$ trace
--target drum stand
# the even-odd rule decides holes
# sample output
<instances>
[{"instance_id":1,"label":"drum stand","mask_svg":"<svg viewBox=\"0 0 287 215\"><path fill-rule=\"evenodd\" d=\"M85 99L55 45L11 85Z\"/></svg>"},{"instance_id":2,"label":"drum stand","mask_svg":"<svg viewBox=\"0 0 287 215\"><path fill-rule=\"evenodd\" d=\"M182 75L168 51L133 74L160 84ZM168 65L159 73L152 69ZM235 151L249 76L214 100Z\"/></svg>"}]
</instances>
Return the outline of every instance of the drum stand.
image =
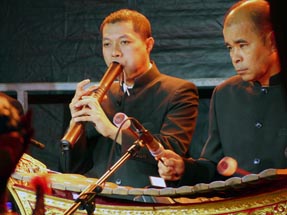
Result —
<instances>
[{"instance_id":1,"label":"drum stand","mask_svg":"<svg viewBox=\"0 0 287 215\"><path fill-rule=\"evenodd\" d=\"M105 181L126 161L131 157L135 155L143 145L141 139L137 139L134 143L127 151L101 178L99 178L96 184L92 184L87 187L79 196L75 201L75 202L69 209L64 212L64 215L68 215L73 214L81 205L81 208L86 209L88 215L92 215L95 209L95 199L96 195L102 192L103 188L102 186Z\"/></svg>"}]
</instances>

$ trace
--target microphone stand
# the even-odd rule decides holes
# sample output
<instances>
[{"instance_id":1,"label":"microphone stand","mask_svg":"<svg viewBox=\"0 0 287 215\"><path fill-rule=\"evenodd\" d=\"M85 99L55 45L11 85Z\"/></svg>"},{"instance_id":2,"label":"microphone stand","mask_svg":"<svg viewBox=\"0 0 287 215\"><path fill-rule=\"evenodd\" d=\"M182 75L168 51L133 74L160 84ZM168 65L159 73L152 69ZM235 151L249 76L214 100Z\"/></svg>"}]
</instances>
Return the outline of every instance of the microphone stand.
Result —
<instances>
[{"instance_id":1,"label":"microphone stand","mask_svg":"<svg viewBox=\"0 0 287 215\"><path fill-rule=\"evenodd\" d=\"M102 186L105 181L121 166L127 161L130 157L135 155L143 145L142 142L141 138L137 140L134 143L120 159L107 171L106 171L102 177L98 179L97 183L89 185L79 196L75 201L73 205L67 210L64 213L64 215L68 215L72 214L81 206L85 209L87 210L87 215L92 215L95 209L95 198L97 194L102 192L103 188Z\"/></svg>"}]
</instances>

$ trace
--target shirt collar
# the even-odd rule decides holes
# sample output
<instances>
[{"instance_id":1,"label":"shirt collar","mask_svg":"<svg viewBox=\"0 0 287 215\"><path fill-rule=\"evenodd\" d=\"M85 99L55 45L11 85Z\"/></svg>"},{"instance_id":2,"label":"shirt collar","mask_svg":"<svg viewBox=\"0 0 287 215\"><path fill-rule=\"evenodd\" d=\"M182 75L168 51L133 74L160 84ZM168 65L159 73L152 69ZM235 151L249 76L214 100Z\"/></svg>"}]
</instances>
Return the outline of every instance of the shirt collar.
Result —
<instances>
[{"instance_id":1,"label":"shirt collar","mask_svg":"<svg viewBox=\"0 0 287 215\"><path fill-rule=\"evenodd\" d=\"M135 79L134 86L133 88L136 89L134 88L139 88L146 85L155 79L160 75L160 73L155 63L152 60L152 66L148 71L144 73L140 76Z\"/></svg>"},{"instance_id":2,"label":"shirt collar","mask_svg":"<svg viewBox=\"0 0 287 215\"><path fill-rule=\"evenodd\" d=\"M278 73L270 77L269 82L269 86L279 85L283 83L283 73L281 72ZM256 84L254 85L261 86L261 84L257 81L253 82Z\"/></svg>"}]
</instances>

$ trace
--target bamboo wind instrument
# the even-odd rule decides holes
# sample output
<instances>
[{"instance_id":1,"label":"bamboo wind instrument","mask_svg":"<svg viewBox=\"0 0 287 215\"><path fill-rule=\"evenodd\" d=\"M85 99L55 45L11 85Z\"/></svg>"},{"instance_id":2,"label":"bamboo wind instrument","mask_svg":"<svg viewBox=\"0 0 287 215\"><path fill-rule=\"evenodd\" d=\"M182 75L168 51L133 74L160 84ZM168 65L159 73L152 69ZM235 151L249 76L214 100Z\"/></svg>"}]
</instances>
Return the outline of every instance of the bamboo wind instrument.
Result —
<instances>
[{"instance_id":1,"label":"bamboo wind instrument","mask_svg":"<svg viewBox=\"0 0 287 215\"><path fill-rule=\"evenodd\" d=\"M98 87L97 88L94 92L92 92L91 96L95 97L99 102L101 102L103 98L116 78L122 71L123 70L122 65L117 62L112 62L100 82ZM76 122L68 128L68 129L61 141L64 146L69 147L73 147L73 146L82 134L84 130L84 126L83 123Z\"/></svg>"}]
</instances>

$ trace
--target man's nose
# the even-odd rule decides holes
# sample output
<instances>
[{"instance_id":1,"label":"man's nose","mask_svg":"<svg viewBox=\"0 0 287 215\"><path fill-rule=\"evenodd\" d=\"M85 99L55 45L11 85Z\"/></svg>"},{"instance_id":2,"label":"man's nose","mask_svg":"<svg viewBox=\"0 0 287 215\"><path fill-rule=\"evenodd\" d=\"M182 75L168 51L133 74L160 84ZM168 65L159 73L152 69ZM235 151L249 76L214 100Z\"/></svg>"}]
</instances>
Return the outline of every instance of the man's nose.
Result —
<instances>
[{"instance_id":1,"label":"man's nose","mask_svg":"<svg viewBox=\"0 0 287 215\"><path fill-rule=\"evenodd\" d=\"M116 43L113 47L112 51L112 55L113 57L117 57L121 56L121 51L118 45Z\"/></svg>"}]
</instances>

